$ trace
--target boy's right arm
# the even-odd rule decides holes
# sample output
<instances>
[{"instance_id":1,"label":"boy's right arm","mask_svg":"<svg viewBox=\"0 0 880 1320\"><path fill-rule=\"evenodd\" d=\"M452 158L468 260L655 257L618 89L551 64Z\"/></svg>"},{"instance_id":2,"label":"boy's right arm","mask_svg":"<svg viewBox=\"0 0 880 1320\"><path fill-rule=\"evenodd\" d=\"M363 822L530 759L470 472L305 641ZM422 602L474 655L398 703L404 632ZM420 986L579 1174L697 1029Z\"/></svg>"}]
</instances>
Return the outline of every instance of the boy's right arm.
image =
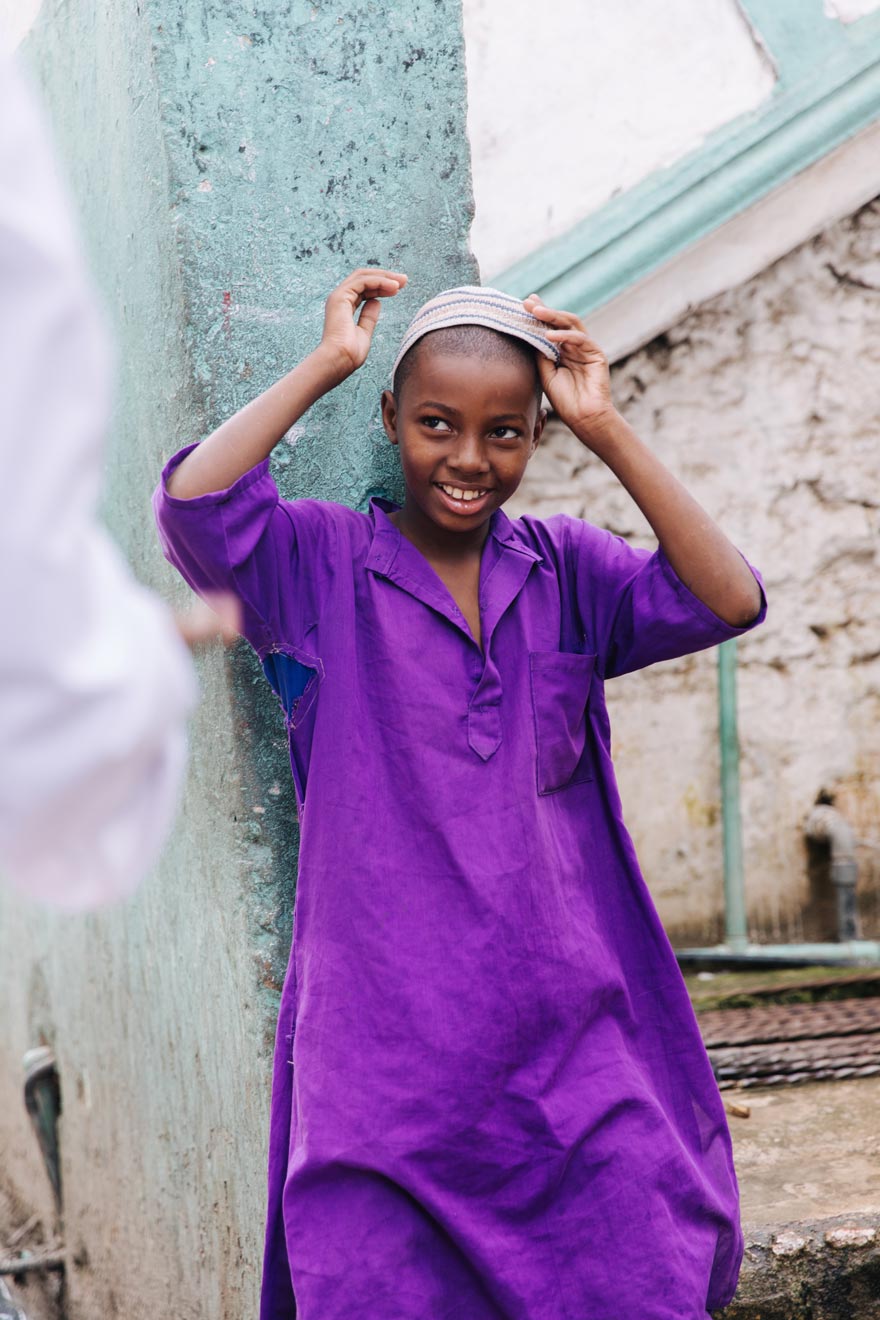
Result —
<instances>
[{"instance_id":1,"label":"boy's right arm","mask_svg":"<svg viewBox=\"0 0 880 1320\"><path fill-rule=\"evenodd\" d=\"M320 398L360 367L368 355L373 331L380 315L380 298L394 296L406 282L407 275L373 268L360 268L348 276L330 295L326 304L322 343L292 371L234 415L192 450L167 479L167 494L183 500L226 489L257 464L263 461L302 415ZM361 314L353 319L358 306Z\"/></svg>"}]
</instances>

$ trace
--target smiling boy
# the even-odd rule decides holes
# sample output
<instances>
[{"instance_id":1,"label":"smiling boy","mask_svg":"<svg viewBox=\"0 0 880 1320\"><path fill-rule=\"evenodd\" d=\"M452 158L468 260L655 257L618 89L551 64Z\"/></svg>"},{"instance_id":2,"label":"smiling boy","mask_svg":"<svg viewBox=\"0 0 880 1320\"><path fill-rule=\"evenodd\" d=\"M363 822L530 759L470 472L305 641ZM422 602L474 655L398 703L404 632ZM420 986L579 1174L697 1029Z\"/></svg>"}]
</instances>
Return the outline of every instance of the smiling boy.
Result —
<instances>
[{"instance_id":1,"label":"smiling boy","mask_svg":"<svg viewBox=\"0 0 880 1320\"><path fill-rule=\"evenodd\" d=\"M407 495L403 508L390 514L391 520L425 556L458 604L478 645L481 640L478 588L480 559L490 516L516 491L543 429L545 414L540 410L541 390L534 352L522 343L478 325L435 330L406 351L395 371L393 391L385 390L382 400L383 422L390 441L399 447Z\"/></svg>"},{"instance_id":2,"label":"smiling boy","mask_svg":"<svg viewBox=\"0 0 880 1320\"><path fill-rule=\"evenodd\" d=\"M742 1250L736 1181L724 1111L688 998L623 822L612 762L603 681L642 666L712 645L757 624L765 612L760 584L737 550L613 409L606 361L575 315L474 287L447 291L420 310L407 333L381 406L387 435L399 447L407 494L401 507L376 498L367 515L327 502L281 500L268 471L267 455L309 405L365 361L382 298L397 295L405 275L360 269L329 296L321 345L283 380L167 467L155 501L166 554L197 591L233 588L242 599L246 633L284 707L302 828L292 953L279 1015L270 1136L269 1206L261 1320L394 1320L700 1320L733 1296ZM646 514L661 544L652 555L576 518L509 520L501 507L516 489L543 430L542 389L575 436L608 464Z\"/></svg>"}]
</instances>

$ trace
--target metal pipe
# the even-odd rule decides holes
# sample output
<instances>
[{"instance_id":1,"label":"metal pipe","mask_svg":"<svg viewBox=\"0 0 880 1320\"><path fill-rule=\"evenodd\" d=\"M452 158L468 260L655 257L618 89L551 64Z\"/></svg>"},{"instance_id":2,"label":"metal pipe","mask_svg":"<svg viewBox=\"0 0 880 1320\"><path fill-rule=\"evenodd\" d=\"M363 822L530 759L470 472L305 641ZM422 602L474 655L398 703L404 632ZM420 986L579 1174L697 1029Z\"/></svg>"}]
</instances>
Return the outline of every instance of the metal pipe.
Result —
<instances>
[{"instance_id":1,"label":"metal pipe","mask_svg":"<svg viewBox=\"0 0 880 1320\"><path fill-rule=\"evenodd\" d=\"M25 1105L35 1131L53 1191L57 1211L60 1217L62 1210L61 1164L58 1137L58 1122L61 1111L60 1082L53 1053L47 1046L40 1046L27 1051L23 1060L25 1073L24 1094Z\"/></svg>"},{"instance_id":2,"label":"metal pipe","mask_svg":"<svg viewBox=\"0 0 880 1320\"><path fill-rule=\"evenodd\" d=\"M858 876L858 868L855 853L855 836L852 827L843 815L828 801L820 801L811 811L805 823L805 833L809 839L829 844L831 863L831 877L836 893L837 919L837 936L840 941L858 940L859 936L859 925L856 901L856 888Z\"/></svg>"},{"instance_id":3,"label":"metal pipe","mask_svg":"<svg viewBox=\"0 0 880 1320\"><path fill-rule=\"evenodd\" d=\"M718 646L718 695L721 774L721 785L725 919L725 943L733 951L744 950L748 944L744 883L742 840L736 671L737 658L736 639L731 639Z\"/></svg>"},{"instance_id":4,"label":"metal pipe","mask_svg":"<svg viewBox=\"0 0 880 1320\"><path fill-rule=\"evenodd\" d=\"M776 945L747 944L745 948L734 949L724 944L704 947L689 947L674 950L680 965L695 968L708 967L733 969L759 965L766 968L776 968L821 965L848 966L880 966L880 940L852 940L838 943L796 943Z\"/></svg>"},{"instance_id":5,"label":"metal pipe","mask_svg":"<svg viewBox=\"0 0 880 1320\"><path fill-rule=\"evenodd\" d=\"M66 1252L62 1250L56 1250L6 1259L0 1258L0 1275L17 1276L23 1276L29 1273L43 1273L52 1271L63 1272L66 1268L67 1259Z\"/></svg>"}]
</instances>

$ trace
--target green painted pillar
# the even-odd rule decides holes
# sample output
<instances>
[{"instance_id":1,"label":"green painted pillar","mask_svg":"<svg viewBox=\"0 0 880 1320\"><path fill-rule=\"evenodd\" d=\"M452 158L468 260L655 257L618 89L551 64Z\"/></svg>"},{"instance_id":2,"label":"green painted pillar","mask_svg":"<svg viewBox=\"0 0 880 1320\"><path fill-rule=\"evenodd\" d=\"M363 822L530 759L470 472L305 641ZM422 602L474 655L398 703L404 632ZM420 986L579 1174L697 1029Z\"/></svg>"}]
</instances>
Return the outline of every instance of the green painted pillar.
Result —
<instances>
[{"instance_id":1,"label":"green painted pillar","mask_svg":"<svg viewBox=\"0 0 880 1320\"><path fill-rule=\"evenodd\" d=\"M396 457L380 426L379 399L402 330L421 301L441 288L477 279L466 238L472 215L460 5L432 0L362 0L347 6L299 0L47 0L23 51L43 94L118 347L118 400L107 460L106 519L141 578L179 602L187 594L160 556L148 501L164 458L199 438L309 352L320 336L325 295L352 267L374 263L407 271L406 293L386 306L365 368L313 409L276 453L274 468L284 495L334 499L362 508L373 492L400 492ZM295 807L279 710L247 646L201 658L202 703L193 723L190 779L178 823L157 873L126 908L75 921L53 920L0 893L0 964L4 969L4 1034L0 1044L0 1148L15 1152L0 1172L25 1201L43 1177L21 1104L21 1055L45 1041L58 1058L63 1098L62 1164L71 1265L70 1317L171 1312L210 1319L255 1314L262 1233L270 1061L277 999L288 953L295 874Z\"/></svg>"},{"instance_id":2,"label":"green painted pillar","mask_svg":"<svg viewBox=\"0 0 880 1320\"><path fill-rule=\"evenodd\" d=\"M345 7L291 0L268 6L231 0L48 0L25 51L39 75L82 212L93 264L119 338L121 382L116 432L108 460L107 519L143 575L169 593L178 590L159 560L146 502L162 461L178 446L199 438L289 369L320 340L325 295L355 265L379 264L408 272L407 291L384 308L370 358L364 368L314 408L278 448L272 464L284 495L332 499L362 508L373 493L400 494L398 460L380 425L379 401L401 332L419 304L440 288L478 278L466 240L473 210L465 121L466 91L460 6L417 0L404 6L385 0ZM261 898L251 902L270 1014L284 969L291 896L293 802L274 703L242 648L231 664L250 754L241 780Z\"/></svg>"},{"instance_id":3,"label":"green painted pillar","mask_svg":"<svg viewBox=\"0 0 880 1320\"><path fill-rule=\"evenodd\" d=\"M411 278L404 294L384 305L370 357L362 370L315 406L276 451L272 466L284 496L332 499L363 509L372 493L400 494L398 458L381 427L379 401L401 334L416 308L438 289L478 278L466 241L473 210L465 119L466 89L460 7L422 0L404 6L391 0L346 6L291 0L269 6L221 0L151 0L154 58L169 175L169 219L176 234L186 307L185 345L200 406L201 431L210 429L288 370L320 341L325 297L351 268L372 263L405 271ZM274 698L267 692L251 656L240 655L235 676L239 705L253 733L251 808L263 804L259 843L271 847L276 867L255 913L254 940L265 948L263 984L278 992L286 958L291 896L293 796ZM265 940L266 896L282 938Z\"/></svg>"},{"instance_id":4,"label":"green painted pillar","mask_svg":"<svg viewBox=\"0 0 880 1320\"><path fill-rule=\"evenodd\" d=\"M426 1L336 5L291 0L269 6L226 0L153 0L156 68L171 177L171 217L177 232L188 299L188 345L209 425L225 416L279 376L318 342L324 298L351 268L371 263L407 271L411 282L398 303L385 305L371 358L361 372L306 417L293 449L283 446L276 461L286 492L362 505L372 489L397 489L396 457L379 432L378 400L397 340L415 307L435 290L476 277L466 240L472 212L465 120L466 93L459 6Z\"/></svg>"}]
</instances>

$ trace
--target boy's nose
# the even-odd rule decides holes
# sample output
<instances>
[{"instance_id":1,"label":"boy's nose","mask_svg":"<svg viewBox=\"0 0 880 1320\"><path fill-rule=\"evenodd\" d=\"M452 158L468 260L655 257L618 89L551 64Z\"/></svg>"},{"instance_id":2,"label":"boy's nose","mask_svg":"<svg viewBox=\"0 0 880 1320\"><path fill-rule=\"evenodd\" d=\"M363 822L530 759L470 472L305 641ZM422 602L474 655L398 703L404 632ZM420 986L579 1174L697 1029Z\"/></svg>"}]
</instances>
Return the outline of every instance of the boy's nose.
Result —
<instances>
[{"instance_id":1,"label":"boy's nose","mask_svg":"<svg viewBox=\"0 0 880 1320\"><path fill-rule=\"evenodd\" d=\"M459 443L447 460L450 467L462 473L482 473L488 471L489 465L485 447L480 438L476 436L462 435Z\"/></svg>"}]
</instances>

